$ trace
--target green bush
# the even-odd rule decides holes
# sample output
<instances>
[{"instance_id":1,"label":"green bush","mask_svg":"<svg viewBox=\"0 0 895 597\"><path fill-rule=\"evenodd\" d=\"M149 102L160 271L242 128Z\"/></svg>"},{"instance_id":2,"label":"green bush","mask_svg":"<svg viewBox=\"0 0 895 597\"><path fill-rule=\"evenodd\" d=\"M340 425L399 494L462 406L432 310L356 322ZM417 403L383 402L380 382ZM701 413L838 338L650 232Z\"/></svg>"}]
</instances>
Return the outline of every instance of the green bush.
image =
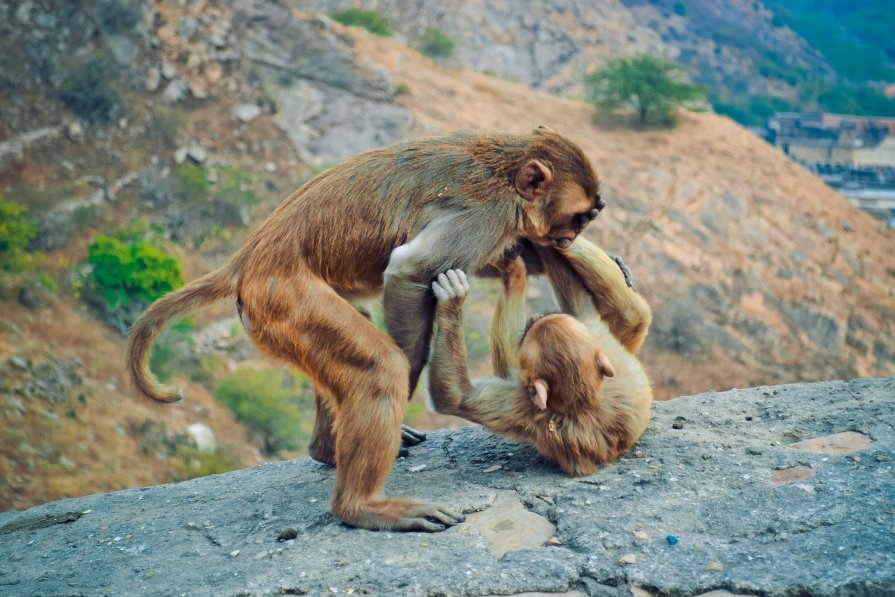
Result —
<instances>
[{"instance_id":1,"label":"green bush","mask_svg":"<svg viewBox=\"0 0 895 597\"><path fill-rule=\"evenodd\" d=\"M184 284L181 264L179 259L147 241L141 240L125 243L111 236L99 235L88 249L88 262L92 267L88 279L96 288L112 309L138 302L147 305L156 299Z\"/></svg>"},{"instance_id":2,"label":"green bush","mask_svg":"<svg viewBox=\"0 0 895 597\"><path fill-rule=\"evenodd\" d=\"M450 56L454 52L455 44L452 38L443 30L437 27L431 27L426 29L420 40L420 49L423 54L433 58L445 58Z\"/></svg>"},{"instance_id":3,"label":"green bush","mask_svg":"<svg viewBox=\"0 0 895 597\"><path fill-rule=\"evenodd\" d=\"M254 189L256 184L256 177L252 171L246 168L229 166L218 166L207 168L190 161L186 161L175 167L175 174L184 198L188 201L201 201L212 198L222 201L230 205L253 207L259 201Z\"/></svg>"},{"instance_id":4,"label":"green bush","mask_svg":"<svg viewBox=\"0 0 895 597\"><path fill-rule=\"evenodd\" d=\"M28 208L13 201L9 201L0 196L0 270L8 272L21 272L32 268L40 258L42 254L28 251L29 244L36 238L38 230L36 223L23 215Z\"/></svg>"},{"instance_id":5,"label":"green bush","mask_svg":"<svg viewBox=\"0 0 895 597\"><path fill-rule=\"evenodd\" d=\"M387 18L380 14L374 11L370 11L354 8L336 12L331 15L333 19L347 26L361 27L376 35L387 37L392 35L391 27Z\"/></svg>"},{"instance_id":6,"label":"green bush","mask_svg":"<svg viewBox=\"0 0 895 597\"><path fill-rule=\"evenodd\" d=\"M304 404L302 399L308 384L302 377L286 374L288 383L284 383L284 373L282 369L270 367L261 369L243 368L219 382L214 392L214 399L232 411L236 419L247 427L252 435L261 442L266 453L272 455L282 450L296 451L303 448L309 441L313 417L303 418L302 406L310 407L310 402Z\"/></svg>"},{"instance_id":7,"label":"green bush","mask_svg":"<svg viewBox=\"0 0 895 597\"><path fill-rule=\"evenodd\" d=\"M82 279L81 297L118 330L125 334L136 318L152 301L184 284L180 259L141 237L136 228L124 230L117 236L99 235L89 247L87 261L90 267Z\"/></svg>"},{"instance_id":8,"label":"green bush","mask_svg":"<svg viewBox=\"0 0 895 597\"><path fill-rule=\"evenodd\" d=\"M116 107L121 100L110 83L118 78L117 69L108 62L101 59L95 59L75 68L62 82L59 92L60 98L67 107L86 120L94 122L107 122L113 119Z\"/></svg>"},{"instance_id":9,"label":"green bush","mask_svg":"<svg viewBox=\"0 0 895 597\"><path fill-rule=\"evenodd\" d=\"M190 161L185 161L175 167L175 174L186 200L190 201L203 200L207 197L210 191L210 183L209 183L206 169L200 165Z\"/></svg>"}]
</instances>

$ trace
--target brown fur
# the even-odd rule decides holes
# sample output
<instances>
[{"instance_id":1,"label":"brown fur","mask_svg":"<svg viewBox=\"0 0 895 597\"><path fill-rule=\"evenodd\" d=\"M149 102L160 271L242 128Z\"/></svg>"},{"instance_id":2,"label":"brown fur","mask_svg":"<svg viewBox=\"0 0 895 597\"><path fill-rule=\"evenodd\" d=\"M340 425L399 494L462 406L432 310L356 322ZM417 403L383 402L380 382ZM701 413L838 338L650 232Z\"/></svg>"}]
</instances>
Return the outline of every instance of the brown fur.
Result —
<instances>
[{"instance_id":1,"label":"brown fur","mask_svg":"<svg viewBox=\"0 0 895 597\"><path fill-rule=\"evenodd\" d=\"M430 370L430 391L437 410L479 422L494 431L533 444L544 457L556 463L569 475L585 475L594 472L599 465L612 461L631 447L648 424L652 397L651 386L635 354L648 332L652 312L644 300L625 284L624 277L615 262L597 247L584 239L577 239L568 250L538 249L541 264L547 271L568 314L547 315L533 324L525 335L512 363L506 357L513 331L517 338L524 326L525 267L520 259L505 267L504 286L492 328L492 354L498 377L469 382L462 333L462 298L438 302L437 327ZM539 408L533 394L535 381L543 382L548 390L546 409ZM613 367L607 370L606 357Z\"/></svg>"},{"instance_id":2,"label":"brown fur","mask_svg":"<svg viewBox=\"0 0 895 597\"><path fill-rule=\"evenodd\" d=\"M396 145L361 154L323 172L293 193L251 234L237 254L220 269L156 301L133 326L128 345L128 363L136 389L152 399L168 402L178 399L178 392L157 385L147 366L150 345L165 324L179 314L225 296L237 297L241 317L254 343L266 353L303 369L313 382L318 397L318 415L311 453L337 466L333 511L348 524L375 529L438 530L461 519L440 505L375 498L387 476L400 441L402 414L428 356L435 305L427 283L438 272L450 268L484 271L523 238L543 246L578 234L582 215L600 208L597 177L580 149L549 129L523 135L458 133L445 137ZM351 300L383 291L388 334L382 332L352 307Z\"/></svg>"}]
</instances>

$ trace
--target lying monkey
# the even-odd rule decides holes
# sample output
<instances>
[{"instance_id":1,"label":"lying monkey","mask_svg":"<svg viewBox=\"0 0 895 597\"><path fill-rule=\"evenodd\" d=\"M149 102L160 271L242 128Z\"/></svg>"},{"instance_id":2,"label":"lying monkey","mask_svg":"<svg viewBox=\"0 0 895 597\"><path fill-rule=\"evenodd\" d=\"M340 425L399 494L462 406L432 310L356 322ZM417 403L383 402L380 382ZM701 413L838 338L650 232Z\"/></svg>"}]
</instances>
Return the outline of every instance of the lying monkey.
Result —
<instances>
[{"instance_id":1,"label":"lying monkey","mask_svg":"<svg viewBox=\"0 0 895 597\"><path fill-rule=\"evenodd\" d=\"M595 245L581 238L561 252L540 255L566 314L547 315L532 321L524 332L524 297L527 275L522 259L511 260L504 271L503 286L492 328L492 357L497 377L469 381L462 329L462 305L469 288L464 271L450 270L440 275L431 285L438 301L429 388L436 410L480 423L493 431L534 444L542 456L558 464L567 475L591 475L599 465L612 461L630 448L648 426L652 393L646 373L635 355L647 334L652 312L644 300L626 284L627 272ZM507 344L521 335L516 365Z\"/></svg>"}]
</instances>

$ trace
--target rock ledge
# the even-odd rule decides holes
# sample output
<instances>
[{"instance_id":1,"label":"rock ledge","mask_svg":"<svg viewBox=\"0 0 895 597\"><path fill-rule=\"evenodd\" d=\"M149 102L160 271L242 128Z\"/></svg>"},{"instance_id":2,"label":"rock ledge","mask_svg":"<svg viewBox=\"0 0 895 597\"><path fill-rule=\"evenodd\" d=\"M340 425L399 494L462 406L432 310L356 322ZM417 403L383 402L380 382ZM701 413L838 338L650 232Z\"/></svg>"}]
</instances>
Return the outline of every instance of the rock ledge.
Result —
<instances>
[{"instance_id":1,"label":"rock ledge","mask_svg":"<svg viewBox=\"0 0 895 597\"><path fill-rule=\"evenodd\" d=\"M631 453L588 478L566 478L527 447L511 444L478 428L436 432L395 465L385 493L442 501L471 513L469 522L439 534L378 533L344 527L328 511L334 470L307 459L273 464L182 483L70 499L0 515L0 595L295 595L316 594L437 595L510 595L533 591L579 595L690 595L710 592L767 595L879 595L895 593L895 413L895 377L767 387L697 395L655 404L651 426Z\"/></svg>"}]
</instances>

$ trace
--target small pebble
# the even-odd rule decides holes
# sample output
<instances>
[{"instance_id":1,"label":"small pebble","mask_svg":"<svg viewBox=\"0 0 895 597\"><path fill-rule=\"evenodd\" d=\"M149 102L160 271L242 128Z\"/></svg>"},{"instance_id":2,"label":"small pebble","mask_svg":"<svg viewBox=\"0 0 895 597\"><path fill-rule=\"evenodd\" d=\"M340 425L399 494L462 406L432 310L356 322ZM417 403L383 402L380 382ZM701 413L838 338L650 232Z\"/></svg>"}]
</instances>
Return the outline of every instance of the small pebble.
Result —
<instances>
[{"instance_id":1,"label":"small pebble","mask_svg":"<svg viewBox=\"0 0 895 597\"><path fill-rule=\"evenodd\" d=\"M684 426L682 421L674 421L672 425L673 429L682 429L683 427Z\"/></svg>"},{"instance_id":2,"label":"small pebble","mask_svg":"<svg viewBox=\"0 0 895 597\"><path fill-rule=\"evenodd\" d=\"M483 470L483 473L489 473L494 472L501 469L503 467L500 465L494 465L492 466L487 468Z\"/></svg>"},{"instance_id":3,"label":"small pebble","mask_svg":"<svg viewBox=\"0 0 895 597\"><path fill-rule=\"evenodd\" d=\"M723 570L723 566L718 562L710 562L703 567L707 571L719 571Z\"/></svg>"},{"instance_id":4,"label":"small pebble","mask_svg":"<svg viewBox=\"0 0 895 597\"><path fill-rule=\"evenodd\" d=\"M638 531L634 531L633 534L636 538L641 539L648 539L648 535L645 531L639 530Z\"/></svg>"},{"instance_id":5,"label":"small pebble","mask_svg":"<svg viewBox=\"0 0 895 597\"><path fill-rule=\"evenodd\" d=\"M636 563L636 554L625 554L620 558L619 563L624 564L632 564Z\"/></svg>"},{"instance_id":6,"label":"small pebble","mask_svg":"<svg viewBox=\"0 0 895 597\"><path fill-rule=\"evenodd\" d=\"M281 533L277 538L277 542L282 542L290 540L297 538L299 531L294 528L288 528Z\"/></svg>"},{"instance_id":7,"label":"small pebble","mask_svg":"<svg viewBox=\"0 0 895 597\"><path fill-rule=\"evenodd\" d=\"M674 545L678 543L680 541L679 540L676 536L670 535L667 536L667 541L670 545Z\"/></svg>"}]
</instances>

